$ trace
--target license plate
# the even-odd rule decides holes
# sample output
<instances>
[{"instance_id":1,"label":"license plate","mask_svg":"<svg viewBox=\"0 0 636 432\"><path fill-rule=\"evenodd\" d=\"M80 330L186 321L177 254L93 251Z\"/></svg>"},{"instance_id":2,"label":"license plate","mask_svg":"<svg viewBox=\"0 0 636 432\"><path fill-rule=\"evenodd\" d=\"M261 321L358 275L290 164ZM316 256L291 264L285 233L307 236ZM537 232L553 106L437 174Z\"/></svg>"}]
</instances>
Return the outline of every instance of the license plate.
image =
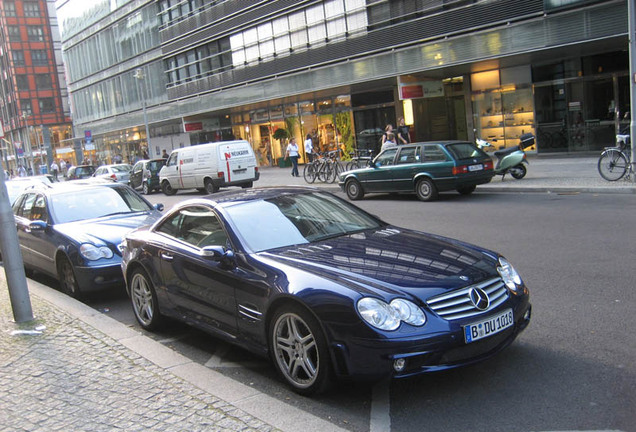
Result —
<instances>
[{"instance_id":1,"label":"license plate","mask_svg":"<svg viewBox=\"0 0 636 432\"><path fill-rule=\"evenodd\" d=\"M467 344L490 336L500 332L510 327L514 324L513 310L509 309L501 313L479 322L465 326L464 328L465 340Z\"/></svg>"},{"instance_id":2,"label":"license plate","mask_svg":"<svg viewBox=\"0 0 636 432\"><path fill-rule=\"evenodd\" d=\"M470 165L468 166L468 170L472 172L473 171L477 171L482 170L484 169L483 164L479 164L475 165Z\"/></svg>"}]
</instances>

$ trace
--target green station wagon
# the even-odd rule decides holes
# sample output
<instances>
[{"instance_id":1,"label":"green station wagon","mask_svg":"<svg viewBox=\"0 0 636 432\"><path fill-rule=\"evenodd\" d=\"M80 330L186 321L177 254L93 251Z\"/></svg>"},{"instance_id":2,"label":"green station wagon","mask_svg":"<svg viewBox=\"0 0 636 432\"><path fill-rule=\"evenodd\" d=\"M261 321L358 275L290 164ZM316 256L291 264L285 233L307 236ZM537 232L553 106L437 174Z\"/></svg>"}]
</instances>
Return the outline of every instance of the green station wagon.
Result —
<instances>
[{"instance_id":1,"label":"green station wagon","mask_svg":"<svg viewBox=\"0 0 636 432\"><path fill-rule=\"evenodd\" d=\"M391 147L381 153L371 162L369 167L340 173L339 185L351 200L361 199L366 193L416 193L421 201L430 201L436 199L439 192L455 190L464 195L472 193L477 185L490 182L494 174L492 159L483 151L470 142L462 141L446 141L442 142L427 142Z\"/></svg>"}]
</instances>

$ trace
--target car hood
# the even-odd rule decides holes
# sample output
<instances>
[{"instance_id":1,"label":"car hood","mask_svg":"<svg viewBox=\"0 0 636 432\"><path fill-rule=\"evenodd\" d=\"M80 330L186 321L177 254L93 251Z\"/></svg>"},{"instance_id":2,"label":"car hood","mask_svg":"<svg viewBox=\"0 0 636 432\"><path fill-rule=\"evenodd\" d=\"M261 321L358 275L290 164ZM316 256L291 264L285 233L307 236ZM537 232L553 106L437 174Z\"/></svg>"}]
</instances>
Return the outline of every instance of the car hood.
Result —
<instances>
[{"instance_id":1,"label":"car hood","mask_svg":"<svg viewBox=\"0 0 636 432\"><path fill-rule=\"evenodd\" d=\"M119 215L93 219L84 220L55 225L55 230L68 237L73 239L79 243L92 243L97 245L106 244L111 244L116 246L121 243L125 235L132 230L140 227L154 223L161 215L159 212L153 211L151 212L136 213L132 215Z\"/></svg>"},{"instance_id":2,"label":"car hood","mask_svg":"<svg viewBox=\"0 0 636 432\"><path fill-rule=\"evenodd\" d=\"M336 281L357 291L409 292L414 295L429 296L498 276L496 268L497 254L456 240L391 226L378 230L372 230L310 244L276 249L260 254L282 264L287 263L305 271Z\"/></svg>"}]
</instances>

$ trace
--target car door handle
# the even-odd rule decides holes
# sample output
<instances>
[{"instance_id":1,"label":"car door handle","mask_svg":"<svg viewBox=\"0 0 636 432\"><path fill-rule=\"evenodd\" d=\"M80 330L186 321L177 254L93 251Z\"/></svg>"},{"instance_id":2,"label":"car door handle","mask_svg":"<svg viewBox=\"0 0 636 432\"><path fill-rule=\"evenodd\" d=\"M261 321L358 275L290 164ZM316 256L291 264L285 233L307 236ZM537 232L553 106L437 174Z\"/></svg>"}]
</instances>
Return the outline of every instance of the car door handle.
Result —
<instances>
[{"instance_id":1,"label":"car door handle","mask_svg":"<svg viewBox=\"0 0 636 432\"><path fill-rule=\"evenodd\" d=\"M160 255L161 258L167 261L171 261L175 258L169 253L165 252L161 252Z\"/></svg>"}]
</instances>

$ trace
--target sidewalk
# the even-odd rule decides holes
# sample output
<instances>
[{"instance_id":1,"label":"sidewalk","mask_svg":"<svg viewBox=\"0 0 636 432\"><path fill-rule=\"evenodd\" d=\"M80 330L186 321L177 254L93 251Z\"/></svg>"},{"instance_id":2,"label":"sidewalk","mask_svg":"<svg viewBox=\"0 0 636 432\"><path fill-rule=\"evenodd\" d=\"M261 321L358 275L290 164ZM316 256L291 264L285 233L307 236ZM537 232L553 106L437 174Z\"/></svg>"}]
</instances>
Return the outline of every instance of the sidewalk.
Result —
<instances>
[{"instance_id":1,"label":"sidewalk","mask_svg":"<svg viewBox=\"0 0 636 432\"><path fill-rule=\"evenodd\" d=\"M4 270L0 274L0 414L0 431L53 431L62 430L85 431L257 431L338 430L336 426L202 366L103 314L53 289L28 279L35 322L19 325L14 323Z\"/></svg>"},{"instance_id":2,"label":"sidewalk","mask_svg":"<svg viewBox=\"0 0 636 432\"><path fill-rule=\"evenodd\" d=\"M623 193L636 194L636 183L624 179L614 182L610 182L603 179L598 172L597 168L598 156L545 156L528 155L527 175L522 180L516 180L507 174L503 181L501 176L495 176L490 183L478 186L476 192L518 192L571 193ZM254 185L258 187L284 185L307 185L302 176L302 164L299 168L302 177L291 177L291 168L265 167L260 167L261 177ZM339 190L337 183L329 184L317 182L311 185L334 190Z\"/></svg>"}]
</instances>

